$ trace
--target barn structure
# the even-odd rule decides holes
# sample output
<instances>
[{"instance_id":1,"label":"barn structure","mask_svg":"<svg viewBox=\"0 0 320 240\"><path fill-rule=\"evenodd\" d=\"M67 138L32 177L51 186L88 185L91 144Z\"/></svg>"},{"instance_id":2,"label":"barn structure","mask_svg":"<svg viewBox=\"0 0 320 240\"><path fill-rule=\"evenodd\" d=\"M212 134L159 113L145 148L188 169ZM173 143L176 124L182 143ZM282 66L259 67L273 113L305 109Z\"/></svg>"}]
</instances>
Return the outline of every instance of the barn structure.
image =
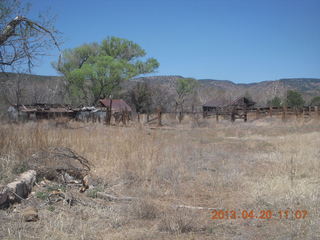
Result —
<instances>
[{"instance_id":1,"label":"barn structure","mask_svg":"<svg viewBox=\"0 0 320 240\"><path fill-rule=\"evenodd\" d=\"M14 105L9 107L8 110L8 115L9 119L13 121L35 119L33 120L40 119L49 119L61 117L74 118L77 112L77 110L70 108L72 107L68 105L54 104L33 104L31 105Z\"/></svg>"},{"instance_id":2,"label":"barn structure","mask_svg":"<svg viewBox=\"0 0 320 240\"><path fill-rule=\"evenodd\" d=\"M216 115L217 120L219 116L230 116L232 121L234 121L238 118L242 119L247 120L247 111L253 108L256 103L250 99L242 96L237 98L229 103L221 102L221 100L219 100L211 101L203 105L203 112L204 116Z\"/></svg>"}]
</instances>

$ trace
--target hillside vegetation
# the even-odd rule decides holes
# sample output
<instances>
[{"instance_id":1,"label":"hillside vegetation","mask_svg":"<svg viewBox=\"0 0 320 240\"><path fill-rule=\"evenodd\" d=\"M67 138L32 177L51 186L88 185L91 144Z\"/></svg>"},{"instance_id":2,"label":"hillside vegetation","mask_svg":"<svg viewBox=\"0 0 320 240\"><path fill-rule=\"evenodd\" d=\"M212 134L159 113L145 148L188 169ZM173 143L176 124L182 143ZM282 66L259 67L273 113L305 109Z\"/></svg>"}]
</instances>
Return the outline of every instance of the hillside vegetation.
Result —
<instances>
[{"instance_id":1,"label":"hillside vegetation","mask_svg":"<svg viewBox=\"0 0 320 240\"><path fill-rule=\"evenodd\" d=\"M314 97L320 95L320 79L311 78L291 79L283 79L272 81L265 81L256 83L244 84L239 84L228 81L205 79L200 80L195 103L195 108L200 109L203 104L213 99L223 99L226 103L238 96L245 95L249 95L260 105L264 105L276 95L283 99L288 89L300 92L307 103ZM67 83L63 77L30 75L25 74L21 75L10 73L0 73L0 87L2 92L0 98L0 111L3 113L10 103L16 104L17 100L16 94L17 88L21 88L21 97L20 102L25 104L36 103L68 103L69 100L66 88ZM154 76L150 77L142 77L133 79L122 84L123 89L119 97L125 98L131 104L128 95L128 91L134 87L139 82L146 82L154 88L159 89L158 94L163 94L156 97L165 98L169 100L174 98L175 90L174 88L176 80L182 76ZM172 110L173 106L167 100L167 110ZM189 99L189 106L191 106L191 99Z\"/></svg>"}]
</instances>

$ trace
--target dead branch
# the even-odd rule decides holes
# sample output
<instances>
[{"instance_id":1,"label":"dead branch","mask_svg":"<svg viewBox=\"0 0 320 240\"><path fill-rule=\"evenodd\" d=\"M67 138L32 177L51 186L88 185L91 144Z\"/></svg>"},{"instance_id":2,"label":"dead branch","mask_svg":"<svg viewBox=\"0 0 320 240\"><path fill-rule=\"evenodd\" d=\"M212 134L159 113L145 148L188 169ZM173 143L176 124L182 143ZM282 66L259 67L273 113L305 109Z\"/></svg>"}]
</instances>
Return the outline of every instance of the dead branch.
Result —
<instances>
[{"instance_id":1,"label":"dead branch","mask_svg":"<svg viewBox=\"0 0 320 240\"><path fill-rule=\"evenodd\" d=\"M132 197L118 197L105 193L101 192L97 192L96 197L108 201L130 201L139 199L140 198Z\"/></svg>"},{"instance_id":2,"label":"dead branch","mask_svg":"<svg viewBox=\"0 0 320 240\"><path fill-rule=\"evenodd\" d=\"M4 45L9 38L16 35L15 31L18 25L24 22L25 23L31 28L37 31L43 32L49 35L57 48L60 52L60 50L59 46L56 40L51 31L50 31L44 27L37 23L32 21L29 19L25 17L21 16L18 16L13 19L13 20L9 22L0 35L0 46Z\"/></svg>"},{"instance_id":3,"label":"dead branch","mask_svg":"<svg viewBox=\"0 0 320 240\"><path fill-rule=\"evenodd\" d=\"M108 201L119 201L123 202L135 200L139 200L142 198L132 197L118 197L105 193L101 192L97 192L96 196L97 198L102 199ZM195 206L181 205L170 205L174 208L181 208L197 210L213 210L216 208L211 208Z\"/></svg>"},{"instance_id":4,"label":"dead branch","mask_svg":"<svg viewBox=\"0 0 320 240\"><path fill-rule=\"evenodd\" d=\"M26 163L30 169L34 169L38 172L38 177L45 177L46 179L60 181L62 177L63 183L70 183L70 180L73 178L81 180L88 174L91 169L91 165L87 159L79 155L69 148L63 147L52 147L34 154L31 157Z\"/></svg>"},{"instance_id":5,"label":"dead branch","mask_svg":"<svg viewBox=\"0 0 320 240\"><path fill-rule=\"evenodd\" d=\"M213 210L217 208L209 208L196 206L180 205L174 205L171 207L178 208L184 208L188 209L201 210Z\"/></svg>"}]
</instances>

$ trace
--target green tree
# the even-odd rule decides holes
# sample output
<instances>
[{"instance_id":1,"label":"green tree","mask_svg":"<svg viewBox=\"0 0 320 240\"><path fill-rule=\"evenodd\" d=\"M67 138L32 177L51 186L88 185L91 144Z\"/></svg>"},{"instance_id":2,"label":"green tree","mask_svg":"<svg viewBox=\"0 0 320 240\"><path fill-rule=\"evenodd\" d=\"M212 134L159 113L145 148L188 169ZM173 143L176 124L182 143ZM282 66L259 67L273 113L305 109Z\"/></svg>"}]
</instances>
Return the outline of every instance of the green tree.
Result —
<instances>
[{"instance_id":1,"label":"green tree","mask_svg":"<svg viewBox=\"0 0 320 240\"><path fill-rule=\"evenodd\" d=\"M178 78L176 82L176 88L175 86L176 94L177 94L176 97L175 102L176 100L176 112L180 107L180 111L183 112L183 106L185 101L188 96L195 92L196 86L197 88L198 83L195 79L191 78Z\"/></svg>"},{"instance_id":2,"label":"green tree","mask_svg":"<svg viewBox=\"0 0 320 240\"><path fill-rule=\"evenodd\" d=\"M313 106L320 106L320 96L317 96L313 98L312 99L310 102L310 105Z\"/></svg>"},{"instance_id":3,"label":"green tree","mask_svg":"<svg viewBox=\"0 0 320 240\"><path fill-rule=\"evenodd\" d=\"M139 45L131 41L125 39L114 37L108 37L99 44L97 43L86 44L76 48L63 51L61 60L53 65L57 70L65 76L68 82L68 88L73 102L78 103L95 104L101 98L111 95L115 95L119 92L121 82L142 74L150 73L160 66L158 62L155 58L150 58L144 61L139 60L147 54Z\"/></svg>"},{"instance_id":4,"label":"green tree","mask_svg":"<svg viewBox=\"0 0 320 240\"><path fill-rule=\"evenodd\" d=\"M298 92L291 90L290 89L287 93L287 97L286 102L288 107L298 108L303 106L305 102L301 94Z\"/></svg>"},{"instance_id":5,"label":"green tree","mask_svg":"<svg viewBox=\"0 0 320 240\"><path fill-rule=\"evenodd\" d=\"M281 99L277 96L275 96L275 97L267 102L267 105L270 107L281 107L282 103Z\"/></svg>"}]
</instances>

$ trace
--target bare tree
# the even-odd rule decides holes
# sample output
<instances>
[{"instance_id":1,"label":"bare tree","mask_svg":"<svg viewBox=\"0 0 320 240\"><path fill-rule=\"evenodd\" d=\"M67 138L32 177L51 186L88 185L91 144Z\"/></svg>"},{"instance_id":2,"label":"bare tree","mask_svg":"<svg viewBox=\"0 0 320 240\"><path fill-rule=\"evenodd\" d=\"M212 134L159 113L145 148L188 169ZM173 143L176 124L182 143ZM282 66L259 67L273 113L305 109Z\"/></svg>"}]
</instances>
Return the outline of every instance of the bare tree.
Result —
<instances>
[{"instance_id":1,"label":"bare tree","mask_svg":"<svg viewBox=\"0 0 320 240\"><path fill-rule=\"evenodd\" d=\"M38 20L32 20L26 17L30 7L28 4L22 4L20 0L1 0L0 5L0 67L3 72L8 66L12 69L18 66L20 67L26 64L30 72L34 64L35 60L40 56L46 55L48 50L54 46L59 49L59 45L57 39L57 33L52 24L54 19L47 19L49 18L39 16Z\"/></svg>"},{"instance_id":2,"label":"bare tree","mask_svg":"<svg viewBox=\"0 0 320 240\"><path fill-rule=\"evenodd\" d=\"M147 82L138 82L129 92L130 100L135 107L136 111L139 113L143 113L150 112L152 101L152 90L150 86Z\"/></svg>"},{"instance_id":3,"label":"bare tree","mask_svg":"<svg viewBox=\"0 0 320 240\"><path fill-rule=\"evenodd\" d=\"M23 102L25 94L25 90L24 90L22 82L23 80L20 74L17 74L15 79L8 84L2 88L2 96L4 96L5 101L11 105L19 105Z\"/></svg>"},{"instance_id":4,"label":"bare tree","mask_svg":"<svg viewBox=\"0 0 320 240\"><path fill-rule=\"evenodd\" d=\"M50 99L50 95L49 92L45 92L42 87L38 85L34 85L32 89L31 90L30 97L33 99L31 100L33 104L44 103L48 103L50 102L49 97Z\"/></svg>"}]
</instances>

